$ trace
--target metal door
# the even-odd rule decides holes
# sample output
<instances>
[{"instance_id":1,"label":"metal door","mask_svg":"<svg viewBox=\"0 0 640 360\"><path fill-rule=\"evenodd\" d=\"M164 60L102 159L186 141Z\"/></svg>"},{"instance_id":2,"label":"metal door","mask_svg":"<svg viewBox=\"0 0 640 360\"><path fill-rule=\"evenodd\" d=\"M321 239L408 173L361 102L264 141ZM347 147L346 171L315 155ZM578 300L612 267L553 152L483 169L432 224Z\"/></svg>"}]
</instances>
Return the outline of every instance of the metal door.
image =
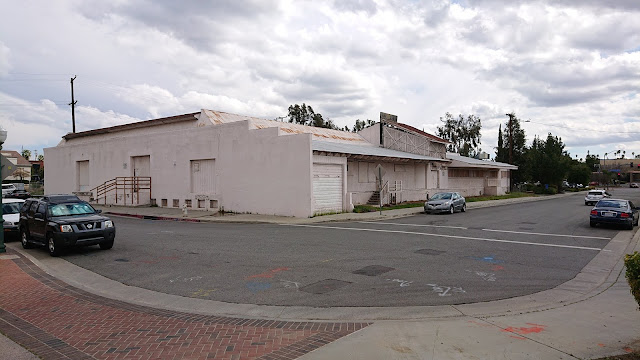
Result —
<instances>
[{"instance_id":1,"label":"metal door","mask_svg":"<svg viewBox=\"0 0 640 360\"><path fill-rule=\"evenodd\" d=\"M314 214L334 212L343 212L343 182L342 165L324 164L313 164L313 192L314 204L313 208Z\"/></svg>"},{"instance_id":2,"label":"metal door","mask_svg":"<svg viewBox=\"0 0 640 360\"><path fill-rule=\"evenodd\" d=\"M136 156L132 157L132 166L133 176L150 177L150 154L145 156Z\"/></svg>"}]
</instances>

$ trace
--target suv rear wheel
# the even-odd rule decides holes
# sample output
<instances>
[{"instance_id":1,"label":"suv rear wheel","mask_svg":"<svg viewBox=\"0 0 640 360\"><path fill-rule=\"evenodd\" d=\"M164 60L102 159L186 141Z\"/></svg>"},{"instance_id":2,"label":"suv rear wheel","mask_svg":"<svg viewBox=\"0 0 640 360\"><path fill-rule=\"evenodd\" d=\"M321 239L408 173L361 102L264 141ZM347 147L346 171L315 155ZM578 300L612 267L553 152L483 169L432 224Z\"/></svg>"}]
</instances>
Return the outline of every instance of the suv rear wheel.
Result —
<instances>
[{"instance_id":1,"label":"suv rear wheel","mask_svg":"<svg viewBox=\"0 0 640 360\"><path fill-rule=\"evenodd\" d=\"M32 247L29 240L30 240L30 237L27 229L21 229L21 242L22 246L24 249L28 249Z\"/></svg>"}]
</instances>

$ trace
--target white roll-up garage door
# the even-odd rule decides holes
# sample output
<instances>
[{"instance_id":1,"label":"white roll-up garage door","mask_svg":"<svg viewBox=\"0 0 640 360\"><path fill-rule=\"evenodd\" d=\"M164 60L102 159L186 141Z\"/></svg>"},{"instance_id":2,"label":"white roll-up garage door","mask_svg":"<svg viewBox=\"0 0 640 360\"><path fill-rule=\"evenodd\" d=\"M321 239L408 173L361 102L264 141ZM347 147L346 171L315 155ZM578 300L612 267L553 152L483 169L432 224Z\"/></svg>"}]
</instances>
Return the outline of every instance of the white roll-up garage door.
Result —
<instances>
[{"instance_id":1,"label":"white roll-up garage door","mask_svg":"<svg viewBox=\"0 0 640 360\"><path fill-rule=\"evenodd\" d=\"M313 184L314 206L314 213L342 212L343 208L342 204L343 200L343 184L342 165L317 164L313 164Z\"/></svg>"}]
</instances>

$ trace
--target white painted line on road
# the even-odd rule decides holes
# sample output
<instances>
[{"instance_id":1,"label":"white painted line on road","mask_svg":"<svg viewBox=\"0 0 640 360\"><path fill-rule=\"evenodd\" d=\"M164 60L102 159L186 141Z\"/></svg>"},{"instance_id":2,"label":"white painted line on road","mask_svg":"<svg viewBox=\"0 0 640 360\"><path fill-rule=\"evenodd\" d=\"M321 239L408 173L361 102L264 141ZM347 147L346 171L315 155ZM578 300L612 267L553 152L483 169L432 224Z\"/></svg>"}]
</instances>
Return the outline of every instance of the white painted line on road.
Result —
<instances>
[{"instance_id":1,"label":"white painted line on road","mask_svg":"<svg viewBox=\"0 0 640 360\"><path fill-rule=\"evenodd\" d=\"M470 240L493 242L507 243L525 245L552 247L574 249L609 252L611 250L606 250L598 248L553 244L517 241L471 237L439 234L431 234L427 233L403 231L385 230L362 228L337 227L331 226L309 225L299 224L279 224L284 226L303 227L333 229L342 230L361 231L408 234L415 235L437 237L452 238Z\"/></svg>"},{"instance_id":2,"label":"white painted line on road","mask_svg":"<svg viewBox=\"0 0 640 360\"><path fill-rule=\"evenodd\" d=\"M396 223L376 222L372 222L362 221L359 223L372 224L393 225L405 226L426 227L443 228L462 229L467 230L467 227L451 226L436 225L418 224L412 224Z\"/></svg>"},{"instance_id":3,"label":"white painted line on road","mask_svg":"<svg viewBox=\"0 0 640 360\"><path fill-rule=\"evenodd\" d=\"M578 235L573 235L553 234L545 233L525 232L515 231L501 230L485 229L481 229L484 231L497 232L512 233L516 234L539 235L545 236L566 237L581 238L594 239L611 240L611 238L605 237L586 236Z\"/></svg>"},{"instance_id":4,"label":"white painted line on road","mask_svg":"<svg viewBox=\"0 0 640 360\"><path fill-rule=\"evenodd\" d=\"M487 229L477 229L479 230L493 232L499 232L519 234L548 236L563 237L579 238L594 239L611 240L611 238L605 237L586 236L578 235L553 234L547 233L526 232L516 231L503 230ZM404 226L425 227L444 228L461 229L468 230L468 227L448 226L439 225L417 224L394 223L380 222L372 222L362 221L358 223L389 225Z\"/></svg>"}]
</instances>

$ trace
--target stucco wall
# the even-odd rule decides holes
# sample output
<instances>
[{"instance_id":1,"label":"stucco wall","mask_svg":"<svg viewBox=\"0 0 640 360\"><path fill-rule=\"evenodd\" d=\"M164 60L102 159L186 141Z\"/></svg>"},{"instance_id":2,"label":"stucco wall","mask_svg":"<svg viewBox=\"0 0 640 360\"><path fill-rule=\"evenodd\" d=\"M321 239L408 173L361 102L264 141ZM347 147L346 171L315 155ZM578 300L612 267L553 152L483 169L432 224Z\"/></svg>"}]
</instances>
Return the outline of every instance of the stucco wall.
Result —
<instances>
[{"instance_id":1,"label":"stucco wall","mask_svg":"<svg viewBox=\"0 0 640 360\"><path fill-rule=\"evenodd\" d=\"M412 163L366 162L362 162L348 161L347 183L348 190L354 205L362 204L366 204L376 189L376 180L375 167L380 163L386 171L382 181L388 182L392 189L396 181L402 181L402 192L396 197L396 202L409 201L425 200L427 192L432 194L437 192L437 178L430 173L431 165L423 163Z\"/></svg>"},{"instance_id":2,"label":"stucco wall","mask_svg":"<svg viewBox=\"0 0 640 360\"><path fill-rule=\"evenodd\" d=\"M466 197L473 196L479 196L485 194L485 179L482 177L449 177L449 187L451 191L455 191L461 194Z\"/></svg>"},{"instance_id":3,"label":"stucco wall","mask_svg":"<svg viewBox=\"0 0 640 360\"><path fill-rule=\"evenodd\" d=\"M228 211L307 217L311 215L311 136L307 134L278 136L278 129L250 130L247 121L213 126L182 128L171 127L171 131L146 133L135 131L129 134L123 131L112 137L102 135L89 142L88 138L72 139L61 146L45 149L45 156L47 160L45 194L70 193L78 190L76 161L89 160L90 189L118 176L132 176L131 157L150 155L150 174L152 178L152 196L160 206L165 198L169 207L173 206L173 199L179 200L179 206L183 205L187 199L191 199L193 208L197 204L196 195L218 201L217 206ZM191 160L215 159L215 193L203 194L191 194Z\"/></svg>"}]
</instances>

